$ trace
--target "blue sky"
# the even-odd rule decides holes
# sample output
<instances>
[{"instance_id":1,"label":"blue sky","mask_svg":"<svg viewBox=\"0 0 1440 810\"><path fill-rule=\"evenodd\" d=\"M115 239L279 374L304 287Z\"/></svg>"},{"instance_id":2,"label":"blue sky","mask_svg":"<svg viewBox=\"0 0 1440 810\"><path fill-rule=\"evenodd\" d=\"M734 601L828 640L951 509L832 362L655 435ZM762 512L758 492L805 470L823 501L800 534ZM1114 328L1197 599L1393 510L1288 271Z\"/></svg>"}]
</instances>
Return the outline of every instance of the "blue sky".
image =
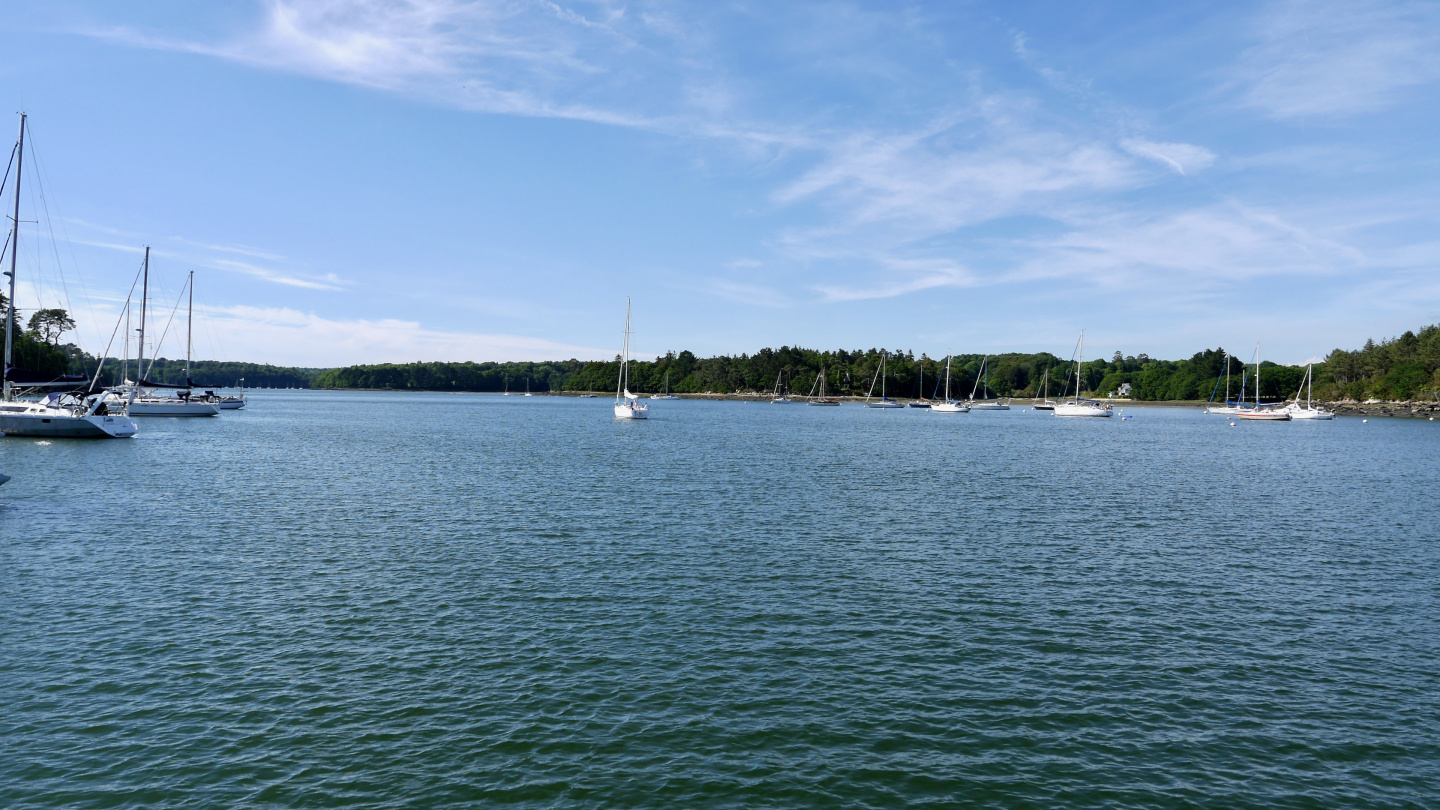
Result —
<instances>
[{"instance_id":1,"label":"blue sky","mask_svg":"<svg viewBox=\"0 0 1440 810\"><path fill-rule=\"evenodd\" d=\"M308 365L382 361L604 357L618 350L626 296L634 298L637 349L735 353L781 345L1068 353L1082 327L1092 357L1117 351L1175 358L1218 345L1291 363L1440 320L1440 4L1395 2L1074 3L368 2L48 3L9 8L0 27L0 78L11 110L28 110L41 170L21 219L48 219L22 232L22 306L67 305L79 315L86 349L104 349L145 244L153 245L157 299L173 301L188 270L197 272L197 356ZM161 352L184 352L171 334Z\"/></svg>"}]
</instances>

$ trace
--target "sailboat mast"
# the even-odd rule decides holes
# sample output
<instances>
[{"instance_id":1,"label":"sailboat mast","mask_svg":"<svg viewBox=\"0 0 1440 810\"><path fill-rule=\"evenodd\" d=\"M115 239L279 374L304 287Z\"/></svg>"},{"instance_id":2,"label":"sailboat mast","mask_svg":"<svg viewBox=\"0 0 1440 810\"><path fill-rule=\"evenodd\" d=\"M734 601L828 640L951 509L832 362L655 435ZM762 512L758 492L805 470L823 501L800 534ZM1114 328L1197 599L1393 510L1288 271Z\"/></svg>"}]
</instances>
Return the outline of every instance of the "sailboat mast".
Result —
<instances>
[{"instance_id":1,"label":"sailboat mast","mask_svg":"<svg viewBox=\"0 0 1440 810\"><path fill-rule=\"evenodd\" d=\"M1082 328L1077 354L1076 374L1077 378L1077 389L1075 402L1078 405L1080 401L1080 397L1082 382L1083 356L1083 352L1084 330Z\"/></svg>"},{"instance_id":2,"label":"sailboat mast","mask_svg":"<svg viewBox=\"0 0 1440 810\"><path fill-rule=\"evenodd\" d=\"M187 387L191 385L190 381L191 373L190 367L191 363L193 332L193 281L194 273L192 269L189 274L189 298L187 316L187 350L185 376L185 382Z\"/></svg>"},{"instance_id":3,"label":"sailboat mast","mask_svg":"<svg viewBox=\"0 0 1440 810\"><path fill-rule=\"evenodd\" d=\"M148 298L148 266L150 251L150 247L146 246L145 251L142 278L142 295L140 324L138 330L139 337L137 351L137 375L136 382L137 386L144 382L145 375L144 358L144 347L146 314L146 306Z\"/></svg>"},{"instance_id":4,"label":"sailboat mast","mask_svg":"<svg viewBox=\"0 0 1440 810\"><path fill-rule=\"evenodd\" d=\"M5 322L5 341L3 398L6 402L12 400L12 387L10 376L13 358L13 338L15 315L16 278L18 249L21 170L23 166L23 148L26 114L21 112L17 148L16 178L11 241L11 262L8 277L9 296Z\"/></svg>"}]
</instances>

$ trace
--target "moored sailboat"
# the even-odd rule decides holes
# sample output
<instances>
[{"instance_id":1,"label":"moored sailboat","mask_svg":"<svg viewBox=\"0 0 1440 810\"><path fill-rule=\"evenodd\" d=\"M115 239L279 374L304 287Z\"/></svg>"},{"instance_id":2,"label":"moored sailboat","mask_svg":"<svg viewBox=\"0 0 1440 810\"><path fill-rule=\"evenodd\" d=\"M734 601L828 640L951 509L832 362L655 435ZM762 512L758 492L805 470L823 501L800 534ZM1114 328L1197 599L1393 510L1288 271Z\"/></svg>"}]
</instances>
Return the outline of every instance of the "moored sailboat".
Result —
<instances>
[{"instance_id":1,"label":"moored sailboat","mask_svg":"<svg viewBox=\"0 0 1440 810\"><path fill-rule=\"evenodd\" d=\"M883 349L881 355L881 362L875 377L872 381L872 385L867 393L864 408L891 409L904 408L903 404L889 398L885 394L885 374L887 354ZM880 400L871 402L876 381L879 381L882 390Z\"/></svg>"},{"instance_id":2,"label":"moored sailboat","mask_svg":"<svg viewBox=\"0 0 1440 810\"><path fill-rule=\"evenodd\" d=\"M1263 421L1270 422L1291 421L1291 415L1287 410L1270 405L1266 406L1261 403L1261 375L1260 344L1257 343L1255 353L1255 373L1254 377L1255 393L1253 408L1238 411L1234 414L1235 418L1246 421ZM1245 396L1242 388L1241 407L1243 409Z\"/></svg>"},{"instance_id":3,"label":"moored sailboat","mask_svg":"<svg viewBox=\"0 0 1440 810\"><path fill-rule=\"evenodd\" d=\"M650 396L650 399L655 400L677 400L680 398L670 394L668 390L669 372L667 371L665 375L661 393Z\"/></svg>"},{"instance_id":4,"label":"moored sailboat","mask_svg":"<svg viewBox=\"0 0 1440 810\"><path fill-rule=\"evenodd\" d=\"M1006 411L1010 410L1010 405L1001 402L997 399L993 400L989 398L988 383L988 354L982 360L982 365L977 377L970 399L966 404L971 410L985 410ZM978 392L982 393L982 397L978 401L974 395Z\"/></svg>"},{"instance_id":5,"label":"moored sailboat","mask_svg":"<svg viewBox=\"0 0 1440 810\"><path fill-rule=\"evenodd\" d=\"M1287 406L1286 410L1294 420L1321 421L1334 420L1335 413L1315 407L1313 403L1313 363L1307 365L1306 375L1293 401ZM1303 389L1307 398L1304 405L1300 405L1300 394Z\"/></svg>"},{"instance_id":6,"label":"moored sailboat","mask_svg":"<svg viewBox=\"0 0 1440 810\"><path fill-rule=\"evenodd\" d=\"M934 413L968 413L971 409L965 404L951 399L950 390L952 357L947 350L944 386L945 392L944 400L931 403L930 410Z\"/></svg>"},{"instance_id":7,"label":"moored sailboat","mask_svg":"<svg viewBox=\"0 0 1440 810\"><path fill-rule=\"evenodd\" d=\"M1070 402L1056 404L1053 415L1065 417L1112 417L1111 407L1094 400L1082 400L1080 396L1083 389L1083 350L1084 330L1082 330L1077 348L1075 370L1077 388L1074 400Z\"/></svg>"},{"instance_id":8,"label":"moored sailboat","mask_svg":"<svg viewBox=\"0 0 1440 810\"><path fill-rule=\"evenodd\" d=\"M837 406L840 404L839 400L826 397L825 384L826 374L823 366L817 375L816 382L812 387L811 392L812 398L808 400L807 404L815 406ZM817 384L819 389L819 394L818 398L813 398Z\"/></svg>"},{"instance_id":9,"label":"moored sailboat","mask_svg":"<svg viewBox=\"0 0 1440 810\"><path fill-rule=\"evenodd\" d=\"M0 432L7 436L47 438L127 438L136 435L138 428L125 412L124 404L114 408L106 402L105 392L96 390L100 374L99 368L87 388L70 392L52 391L38 402L17 399L22 390L35 391L53 387L75 388L86 381L71 379L51 380L30 378L23 370L13 366L16 286L20 223L21 175L23 167L26 114L21 113L19 135L15 149L15 190L12 229L8 246L11 262L7 273L9 292L4 321L5 339L3 378L3 400L0 404Z\"/></svg>"},{"instance_id":10,"label":"moored sailboat","mask_svg":"<svg viewBox=\"0 0 1440 810\"><path fill-rule=\"evenodd\" d=\"M628 369L631 329L631 302L627 297L627 313L623 341L622 358L617 385L617 392L614 407L615 418L630 419L648 419L648 405L641 403L638 396L628 391Z\"/></svg>"}]
</instances>

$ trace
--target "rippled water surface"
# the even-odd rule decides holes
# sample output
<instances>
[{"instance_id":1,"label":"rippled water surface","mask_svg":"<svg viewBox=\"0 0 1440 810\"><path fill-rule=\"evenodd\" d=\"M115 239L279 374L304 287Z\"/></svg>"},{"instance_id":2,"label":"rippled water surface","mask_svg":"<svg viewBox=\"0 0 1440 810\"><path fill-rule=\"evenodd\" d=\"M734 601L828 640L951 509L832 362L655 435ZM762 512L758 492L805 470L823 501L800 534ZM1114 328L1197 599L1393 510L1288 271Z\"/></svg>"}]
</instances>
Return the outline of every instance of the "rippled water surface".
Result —
<instances>
[{"instance_id":1,"label":"rippled water surface","mask_svg":"<svg viewBox=\"0 0 1440 810\"><path fill-rule=\"evenodd\" d=\"M867 807L1435 807L1440 787L1440 422L1344 419L1322 424L1239 424L1181 409L1132 409L1134 420L1065 420L1034 412L960 414L704 402L654 402L649 423L616 422L606 399L257 391L249 409L210 420L147 419L130 442L0 441L0 471L15 477L0 490L0 806L180 806Z\"/></svg>"}]
</instances>

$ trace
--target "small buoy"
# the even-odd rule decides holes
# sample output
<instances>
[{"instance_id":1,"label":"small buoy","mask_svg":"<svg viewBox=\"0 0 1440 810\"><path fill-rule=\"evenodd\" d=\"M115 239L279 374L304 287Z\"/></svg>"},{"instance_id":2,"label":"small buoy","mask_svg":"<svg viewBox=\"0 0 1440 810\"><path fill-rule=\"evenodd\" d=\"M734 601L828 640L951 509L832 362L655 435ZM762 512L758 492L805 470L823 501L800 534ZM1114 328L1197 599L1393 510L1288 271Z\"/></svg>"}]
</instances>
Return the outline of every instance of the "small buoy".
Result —
<instances>
[{"instance_id":1,"label":"small buoy","mask_svg":"<svg viewBox=\"0 0 1440 810\"><path fill-rule=\"evenodd\" d=\"M1362 424L1367 423L1368 423L1368 419L1362 419Z\"/></svg>"},{"instance_id":2,"label":"small buoy","mask_svg":"<svg viewBox=\"0 0 1440 810\"><path fill-rule=\"evenodd\" d=\"M1237 423L1233 422L1231 422L1228 424L1232 427L1233 427L1237 426Z\"/></svg>"}]
</instances>

